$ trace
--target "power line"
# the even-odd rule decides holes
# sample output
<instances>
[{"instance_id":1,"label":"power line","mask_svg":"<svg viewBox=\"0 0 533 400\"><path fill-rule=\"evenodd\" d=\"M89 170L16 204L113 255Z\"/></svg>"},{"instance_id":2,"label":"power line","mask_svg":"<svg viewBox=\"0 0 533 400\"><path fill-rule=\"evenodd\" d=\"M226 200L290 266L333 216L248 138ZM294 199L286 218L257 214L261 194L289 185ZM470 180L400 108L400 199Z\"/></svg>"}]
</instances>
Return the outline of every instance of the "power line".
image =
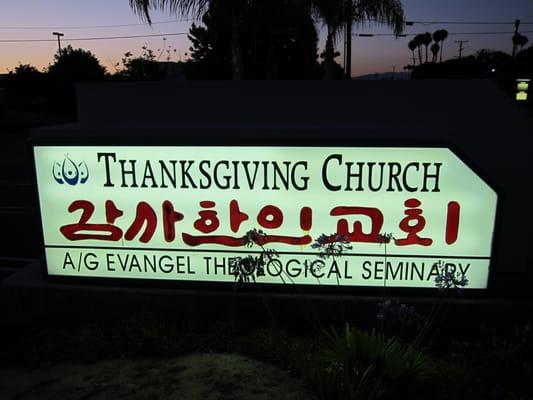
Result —
<instances>
[{"instance_id":1,"label":"power line","mask_svg":"<svg viewBox=\"0 0 533 400\"><path fill-rule=\"evenodd\" d=\"M514 31L483 31L479 32L449 32L448 35L495 35L502 34L510 35L514 34ZM393 33L355 33L354 36L366 37L381 36L398 36L402 37L411 36L415 36L424 33L411 33L396 35ZM525 34L529 33L533 33L533 31L522 31L521 33Z\"/></svg>"},{"instance_id":2,"label":"power line","mask_svg":"<svg viewBox=\"0 0 533 400\"><path fill-rule=\"evenodd\" d=\"M189 34L186 32L177 32L175 33L154 34L142 35L118 36L96 37L73 38L69 38L63 39L64 42L77 41L103 40L126 39L138 38L157 37L176 36ZM4 40L0 40L0 43L11 43L34 42L48 42L57 41L54 39L8 39Z\"/></svg>"},{"instance_id":3,"label":"power line","mask_svg":"<svg viewBox=\"0 0 533 400\"><path fill-rule=\"evenodd\" d=\"M79 41L102 40L130 39L135 38L159 37L170 36L188 35L188 32L174 32L172 33L151 34L139 35L111 36L95 37L66 38L62 41ZM511 31L480 31L478 32L448 32L448 35L495 35L504 34L507 35L516 33ZM411 36L415 36L424 33L408 33L397 35L393 33L353 33L352 36L367 37L394 36L404 37ZM49 42L56 41L53 39L0 39L0 43L10 43L33 42ZM522 31L523 34L533 33L533 31Z\"/></svg>"},{"instance_id":4,"label":"power line","mask_svg":"<svg viewBox=\"0 0 533 400\"><path fill-rule=\"evenodd\" d=\"M480 21L406 21L406 25L419 24L430 25L435 24L458 25L514 25L515 21L504 22L500 21L498 22ZM521 22L521 24L533 25L533 22Z\"/></svg>"},{"instance_id":5,"label":"power line","mask_svg":"<svg viewBox=\"0 0 533 400\"><path fill-rule=\"evenodd\" d=\"M94 29L139 26L147 26L180 22L186 22L196 20L193 18L183 18L185 19L180 19L152 22L151 24L147 23L114 24L106 25L71 26L0 26L0 29L7 30L11 29L16 30L22 29L25 30L40 30L63 29ZM505 22L503 21L438 21L430 20L426 21L412 20L406 20L406 25L419 24L429 25L434 24L459 25L510 25L514 24L514 21ZM522 25L533 25L533 22L521 22ZM370 19L369 22L381 22L374 19Z\"/></svg>"},{"instance_id":6,"label":"power line","mask_svg":"<svg viewBox=\"0 0 533 400\"><path fill-rule=\"evenodd\" d=\"M113 36L93 37L63 38L63 42L80 41L103 40L129 39L140 38L174 36L187 35L189 32L176 32L172 33L151 34L141 35ZM485 31L481 32L449 32L448 35L493 35L502 34L511 35L515 32L509 31ZM55 39L0 39L0 43L48 42L55 42ZM353 36L366 37L396 36L394 33L354 33ZM409 33L398 35L402 37L418 35L420 33ZM522 31L523 34L533 33L533 31Z\"/></svg>"},{"instance_id":7,"label":"power line","mask_svg":"<svg viewBox=\"0 0 533 400\"><path fill-rule=\"evenodd\" d=\"M173 20L154 22L150 24L146 23L118 24L110 25L103 25L81 26L0 26L0 29L7 30L11 29L38 30L73 29L91 29L108 28L121 27L142 26L146 26L163 24L167 24L179 22L185 22L193 20L191 19L184 19L180 20Z\"/></svg>"}]
</instances>

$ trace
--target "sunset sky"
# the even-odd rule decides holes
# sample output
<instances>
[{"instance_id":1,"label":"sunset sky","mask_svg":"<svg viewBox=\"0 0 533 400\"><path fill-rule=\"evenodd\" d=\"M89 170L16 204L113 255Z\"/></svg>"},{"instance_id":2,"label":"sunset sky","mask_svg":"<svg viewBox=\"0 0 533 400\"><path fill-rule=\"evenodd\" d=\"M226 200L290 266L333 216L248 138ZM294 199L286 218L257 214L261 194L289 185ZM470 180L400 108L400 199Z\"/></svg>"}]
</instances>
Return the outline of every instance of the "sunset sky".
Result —
<instances>
[{"instance_id":1,"label":"sunset sky","mask_svg":"<svg viewBox=\"0 0 533 400\"><path fill-rule=\"evenodd\" d=\"M77 38L142 35L176 33L187 33L191 21L163 23L152 25L133 25L143 23L129 6L128 0L101 0L83 1L61 0L0 0L0 74L12 69L19 63L29 63L42 69L52 62L58 44L51 32L58 31L64 33L62 44L85 48L94 53L110 73L114 71L113 65L120 61L124 53L128 51L139 55L144 44L155 51L162 48L164 42L162 37L152 38L137 38L106 40L68 41ZM529 38L528 47L533 41L533 0L403 0L407 21L510 22L510 24L481 24L475 25L438 23L434 24L417 24L407 27L405 33L416 33L433 32L438 29L447 29L450 35L444 46L444 59L457 56L458 45L454 40L468 40L463 54L468 55L482 48L501 50L508 52L512 49L511 34L496 34L478 35L471 32L513 32L515 18L523 21L519 30ZM412 37L395 38L391 36L375 37L360 37L354 36L352 48L352 76L392 70L394 65L398 72L411 60L407 44ZM185 60L190 45L186 35L167 36L166 44L177 51L172 53L172 60ZM353 33L390 33L389 28L382 26L356 28ZM152 18L154 22L164 22L178 19L169 13L154 12ZM45 39L51 42L1 42L20 39ZM106 25L130 25L119 27L100 27ZM342 48L342 41L337 47Z\"/></svg>"}]
</instances>

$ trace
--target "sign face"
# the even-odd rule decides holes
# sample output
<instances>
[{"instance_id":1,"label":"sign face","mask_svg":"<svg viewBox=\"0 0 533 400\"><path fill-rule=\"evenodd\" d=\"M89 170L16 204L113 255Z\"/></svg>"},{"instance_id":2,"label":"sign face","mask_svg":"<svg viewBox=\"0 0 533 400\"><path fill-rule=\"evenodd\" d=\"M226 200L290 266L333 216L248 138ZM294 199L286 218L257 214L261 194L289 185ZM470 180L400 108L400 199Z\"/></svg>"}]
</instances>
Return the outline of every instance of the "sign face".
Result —
<instances>
[{"instance_id":1,"label":"sign face","mask_svg":"<svg viewBox=\"0 0 533 400\"><path fill-rule=\"evenodd\" d=\"M436 277L444 271L464 274L468 281L467 288L486 288L488 277L497 202L497 194L451 151L444 148L233 147L35 146L34 151L47 269L50 276L92 277L220 282L234 282L235 259L260 254L265 249L274 249L279 256L266 263L263 274L256 278L257 283L397 287L434 287ZM338 257L319 258L315 244L322 234L348 242L351 248ZM263 231L260 245L246 246L247 233L255 229ZM383 244L383 238L391 235L393 240Z\"/></svg>"}]
</instances>

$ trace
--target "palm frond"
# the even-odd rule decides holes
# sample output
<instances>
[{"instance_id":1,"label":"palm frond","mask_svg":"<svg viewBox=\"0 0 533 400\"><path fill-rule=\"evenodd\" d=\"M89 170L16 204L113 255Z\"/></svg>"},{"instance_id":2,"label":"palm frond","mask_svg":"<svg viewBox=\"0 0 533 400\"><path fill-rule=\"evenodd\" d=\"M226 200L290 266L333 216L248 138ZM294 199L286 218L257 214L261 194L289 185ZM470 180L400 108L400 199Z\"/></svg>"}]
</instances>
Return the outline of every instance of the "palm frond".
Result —
<instances>
[{"instance_id":1,"label":"palm frond","mask_svg":"<svg viewBox=\"0 0 533 400\"><path fill-rule=\"evenodd\" d=\"M168 10L169 13L177 15L181 17L187 17L200 18L207 9L210 2L210 0L129 0L130 7L143 19L150 23L151 23L150 11L155 10Z\"/></svg>"},{"instance_id":2,"label":"palm frond","mask_svg":"<svg viewBox=\"0 0 533 400\"><path fill-rule=\"evenodd\" d=\"M352 10L353 20L355 24L363 25L365 24L372 23L385 24L392 28L395 35L398 35L402 33L405 25L405 18L403 8L401 2L398 0L354 0Z\"/></svg>"}]
</instances>

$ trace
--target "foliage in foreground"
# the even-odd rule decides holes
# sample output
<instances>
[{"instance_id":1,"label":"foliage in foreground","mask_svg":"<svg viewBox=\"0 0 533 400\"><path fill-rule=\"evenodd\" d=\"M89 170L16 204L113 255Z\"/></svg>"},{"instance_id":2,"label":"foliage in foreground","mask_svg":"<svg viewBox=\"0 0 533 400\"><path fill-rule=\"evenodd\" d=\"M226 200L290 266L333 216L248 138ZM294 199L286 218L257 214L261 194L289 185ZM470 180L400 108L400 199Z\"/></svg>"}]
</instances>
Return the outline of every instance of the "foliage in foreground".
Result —
<instances>
[{"instance_id":1,"label":"foliage in foreground","mask_svg":"<svg viewBox=\"0 0 533 400\"><path fill-rule=\"evenodd\" d=\"M327 340L323 346L323 371L317 378L322 381L321 386L322 396L340 399L348 399L363 398L367 399L380 398L387 398L395 396L411 396L415 391L418 382L428 377L430 368L430 359L425 350L412 344L404 344L394 337L388 337L374 331L369 333L347 325L340 332L332 328L326 335Z\"/></svg>"},{"instance_id":2,"label":"foliage in foreground","mask_svg":"<svg viewBox=\"0 0 533 400\"><path fill-rule=\"evenodd\" d=\"M411 344L378 332L368 332L348 325L340 330L331 329L321 333L311 332L297 332L277 327L249 325L242 320L228 319L216 322L172 320L149 317L94 323L72 324L20 331L13 328L2 332L0 338L11 345L0 348L0 369L18 366L44 367L62 362L83 363L116 358L173 357L196 352L228 352L239 353L271 363L306 381L321 399L394 399L532 399L533 389L532 351L533 339L531 324L517 326L513 334L485 329L475 333L475 339L454 338L440 343L437 355Z\"/></svg>"}]
</instances>

